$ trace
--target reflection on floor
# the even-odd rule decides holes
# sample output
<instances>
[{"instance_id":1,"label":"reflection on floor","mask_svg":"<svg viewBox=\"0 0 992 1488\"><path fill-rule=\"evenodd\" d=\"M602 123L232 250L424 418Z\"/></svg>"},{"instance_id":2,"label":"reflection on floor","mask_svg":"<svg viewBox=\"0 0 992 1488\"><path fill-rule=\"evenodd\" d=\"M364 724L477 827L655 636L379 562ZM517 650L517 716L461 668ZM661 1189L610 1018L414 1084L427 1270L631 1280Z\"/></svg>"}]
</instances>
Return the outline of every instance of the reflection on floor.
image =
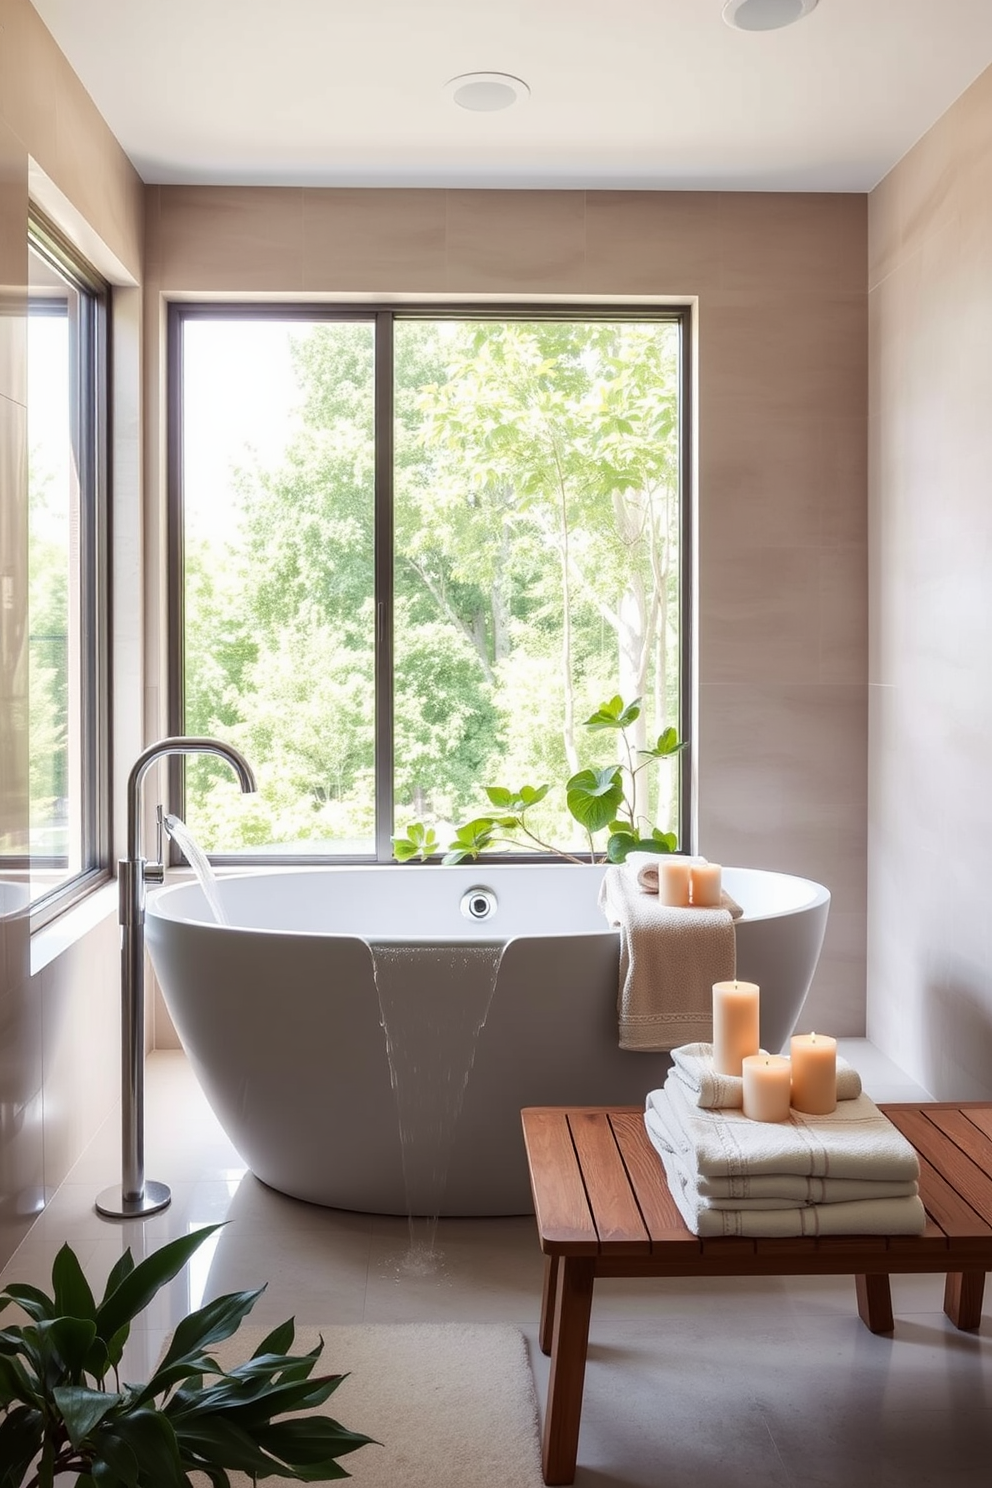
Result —
<instances>
[{"instance_id":1,"label":"reflection on floor","mask_svg":"<svg viewBox=\"0 0 992 1488\"><path fill-rule=\"evenodd\" d=\"M726 1488L988 1488L992 1450L992 1316L977 1335L958 1334L942 1315L939 1277L894 1278L895 1337L873 1337L858 1321L851 1279L601 1283L597 1284L576 1484L581 1488ZM142 1378L178 1317L209 1295L268 1282L252 1320L271 1324L293 1315L306 1322L496 1320L517 1322L528 1336L540 1399L546 1387L547 1362L535 1348L542 1265L531 1218L441 1221L436 1239L443 1256L436 1270L418 1275L406 1271L407 1221L314 1208L269 1191L248 1174L207 1107L182 1054L155 1053L148 1062L146 1141L148 1176L173 1186L172 1207L142 1224L103 1221L93 1210L95 1193L119 1177L119 1126L111 1121L71 1173L0 1278L46 1284L55 1252L65 1239L74 1246L95 1289L126 1245L138 1257L172 1236L220 1218L232 1221L145 1315L132 1336L124 1376ZM842 1046L877 1099L921 1098L921 1093L861 1042Z\"/></svg>"}]
</instances>

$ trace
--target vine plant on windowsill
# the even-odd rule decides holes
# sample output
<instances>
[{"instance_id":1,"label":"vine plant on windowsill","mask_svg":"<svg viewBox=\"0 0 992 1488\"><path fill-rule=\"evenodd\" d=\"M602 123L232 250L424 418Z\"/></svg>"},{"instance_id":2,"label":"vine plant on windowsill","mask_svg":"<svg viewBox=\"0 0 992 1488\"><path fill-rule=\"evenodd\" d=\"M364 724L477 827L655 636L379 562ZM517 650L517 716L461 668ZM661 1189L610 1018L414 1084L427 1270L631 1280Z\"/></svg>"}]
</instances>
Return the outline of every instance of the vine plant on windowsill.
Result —
<instances>
[{"instance_id":1,"label":"vine plant on windowsill","mask_svg":"<svg viewBox=\"0 0 992 1488\"><path fill-rule=\"evenodd\" d=\"M636 777L655 760L675 757L685 746L673 726L664 730L650 749L635 749L627 733L641 714L640 697L626 705L619 695L603 703L583 724L591 730L619 733L623 757L619 763L581 770L566 782L566 804L571 815L587 832L591 862L600 858L594 840L596 832L609 832L603 856L608 863L622 863L632 850L666 855L677 848L677 835L645 824L636 811ZM527 784L515 791L501 786L484 787L496 814L481 815L455 828L455 837L442 861L449 865L477 859L483 852L500 847L536 848L577 864L586 860L543 840L528 825L527 812L545 798L551 787L547 784L536 787ZM426 860L435 855L440 846L434 829L413 821L403 834L391 838L396 861Z\"/></svg>"}]
</instances>

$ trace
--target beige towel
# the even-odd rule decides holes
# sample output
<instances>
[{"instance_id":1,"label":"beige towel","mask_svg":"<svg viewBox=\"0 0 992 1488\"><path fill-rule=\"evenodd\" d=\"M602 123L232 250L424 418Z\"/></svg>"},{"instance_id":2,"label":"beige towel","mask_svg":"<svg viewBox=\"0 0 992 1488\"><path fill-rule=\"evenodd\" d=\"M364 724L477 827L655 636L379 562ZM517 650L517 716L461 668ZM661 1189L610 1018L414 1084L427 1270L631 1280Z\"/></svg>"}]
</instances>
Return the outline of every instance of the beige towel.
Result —
<instances>
[{"instance_id":1,"label":"beige towel","mask_svg":"<svg viewBox=\"0 0 992 1488\"><path fill-rule=\"evenodd\" d=\"M866 1095L840 1103L832 1114L812 1115L792 1110L787 1121L775 1123L754 1122L737 1109L704 1109L691 1104L680 1081L670 1074L663 1089L648 1094L646 1106L655 1112L668 1140L697 1185L697 1177L733 1178L789 1174L805 1177L838 1178L893 1182L918 1181L919 1165L915 1149Z\"/></svg>"},{"instance_id":2,"label":"beige towel","mask_svg":"<svg viewBox=\"0 0 992 1488\"><path fill-rule=\"evenodd\" d=\"M843 1234L910 1235L923 1233L926 1223L926 1214L919 1196L869 1198L851 1201L772 1209L719 1209L703 1204L693 1188L687 1184L670 1148L655 1143L665 1169L671 1194L688 1229L698 1236L785 1237L839 1235Z\"/></svg>"},{"instance_id":3,"label":"beige towel","mask_svg":"<svg viewBox=\"0 0 992 1488\"><path fill-rule=\"evenodd\" d=\"M727 908L668 908L638 888L634 875L617 864L606 868L599 896L600 905L610 922L620 927L620 954L618 1000L619 1042L621 1049L645 1051L669 1050L679 1045L712 1038L712 988L714 981L734 979L736 964L736 944L732 915Z\"/></svg>"},{"instance_id":4,"label":"beige towel","mask_svg":"<svg viewBox=\"0 0 992 1488\"><path fill-rule=\"evenodd\" d=\"M712 1043L694 1043L675 1048L672 1052L673 1073L680 1080L691 1103L704 1108L741 1108L743 1101L743 1077L721 1074L714 1069ZM861 1076L841 1055L837 1059L837 1100L856 1099L862 1092Z\"/></svg>"}]
</instances>

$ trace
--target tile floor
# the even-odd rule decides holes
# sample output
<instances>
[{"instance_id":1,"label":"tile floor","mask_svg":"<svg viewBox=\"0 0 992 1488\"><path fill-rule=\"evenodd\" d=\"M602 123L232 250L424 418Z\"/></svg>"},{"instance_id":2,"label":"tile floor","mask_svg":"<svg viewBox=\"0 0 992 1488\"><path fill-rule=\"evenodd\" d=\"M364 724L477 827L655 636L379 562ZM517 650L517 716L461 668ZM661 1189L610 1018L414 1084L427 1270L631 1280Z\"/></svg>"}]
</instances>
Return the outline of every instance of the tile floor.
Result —
<instances>
[{"instance_id":1,"label":"tile floor","mask_svg":"<svg viewBox=\"0 0 992 1488\"><path fill-rule=\"evenodd\" d=\"M896 1335L875 1338L859 1323L850 1279L597 1283L579 1452L578 1488L934 1488L987 1488L992 1479L992 1311L977 1335L959 1333L943 1318L939 1277L893 1278ZM185 1311L218 1292L268 1283L251 1320L273 1324L292 1314L305 1322L513 1320L528 1337L539 1399L546 1389L547 1361L535 1347L542 1267L531 1218L441 1221L436 1238L443 1259L434 1273L413 1276L403 1270L410 1234L405 1220L311 1208L267 1189L250 1176L211 1115L181 1052L150 1056L146 1090L147 1175L173 1186L171 1208L144 1222L105 1222L94 1213L94 1195L119 1177L119 1126L114 1119L98 1134L0 1277L46 1284L54 1254L65 1239L74 1246L95 1289L128 1244L137 1258L176 1234L223 1218L231 1221L138 1322L125 1360L127 1376L139 1379L154 1361L169 1330ZM842 1046L877 1099L926 1098L922 1092L860 1040Z\"/></svg>"}]
</instances>

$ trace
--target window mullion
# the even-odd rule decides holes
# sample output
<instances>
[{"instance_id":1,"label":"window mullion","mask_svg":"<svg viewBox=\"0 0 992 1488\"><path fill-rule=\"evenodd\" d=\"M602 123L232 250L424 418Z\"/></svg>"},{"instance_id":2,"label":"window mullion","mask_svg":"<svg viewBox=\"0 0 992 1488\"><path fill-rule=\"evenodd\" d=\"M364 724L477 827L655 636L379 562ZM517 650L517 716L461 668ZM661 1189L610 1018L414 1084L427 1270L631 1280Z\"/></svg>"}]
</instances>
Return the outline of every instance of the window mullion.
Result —
<instances>
[{"instance_id":1,"label":"window mullion","mask_svg":"<svg viewBox=\"0 0 992 1488\"><path fill-rule=\"evenodd\" d=\"M377 860L389 862L392 856L393 811L393 594L394 590L393 523L394 365L393 314L385 310L376 315L374 436L375 440L375 535L374 539L375 627L375 835Z\"/></svg>"}]
</instances>

